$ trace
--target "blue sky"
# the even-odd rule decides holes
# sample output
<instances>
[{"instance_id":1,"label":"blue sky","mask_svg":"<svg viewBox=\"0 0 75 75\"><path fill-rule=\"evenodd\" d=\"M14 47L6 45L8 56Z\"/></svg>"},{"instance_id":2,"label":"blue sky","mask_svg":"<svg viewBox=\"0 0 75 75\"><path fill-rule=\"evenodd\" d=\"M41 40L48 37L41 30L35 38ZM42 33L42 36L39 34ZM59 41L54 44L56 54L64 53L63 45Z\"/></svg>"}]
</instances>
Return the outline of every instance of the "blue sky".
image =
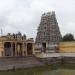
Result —
<instances>
[{"instance_id":1,"label":"blue sky","mask_svg":"<svg viewBox=\"0 0 75 75\"><path fill-rule=\"evenodd\" d=\"M36 36L37 31L37 27L38 27L40 22L41 16L44 12L55 11L59 27L60 27L61 34L63 35L67 33L71 33L75 35L75 0L0 0L0 30L2 27L3 31L3 35L4 35L10 32L13 33L19 32L19 30L22 34L26 34L28 37L32 37L35 38Z\"/></svg>"}]
</instances>

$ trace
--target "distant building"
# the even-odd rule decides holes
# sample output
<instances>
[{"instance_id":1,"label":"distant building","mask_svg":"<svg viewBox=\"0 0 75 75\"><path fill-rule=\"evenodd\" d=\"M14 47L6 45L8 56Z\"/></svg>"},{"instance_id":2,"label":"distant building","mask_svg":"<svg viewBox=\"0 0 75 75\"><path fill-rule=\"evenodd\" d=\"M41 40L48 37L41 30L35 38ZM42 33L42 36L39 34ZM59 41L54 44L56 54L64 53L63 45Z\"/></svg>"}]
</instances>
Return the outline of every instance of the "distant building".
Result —
<instances>
[{"instance_id":1,"label":"distant building","mask_svg":"<svg viewBox=\"0 0 75 75\"><path fill-rule=\"evenodd\" d=\"M12 34L11 36L10 32L8 35L0 37L0 56L26 56L34 54L33 51L34 53L34 46L33 48L34 44L33 38L27 39L26 40L26 35L24 35L22 36L20 32L17 34Z\"/></svg>"},{"instance_id":2,"label":"distant building","mask_svg":"<svg viewBox=\"0 0 75 75\"><path fill-rule=\"evenodd\" d=\"M58 48L58 44L61 40L61 35L58 25L55 14L55 12L49 12L45 13L42 15L40 24L37 30L37 34L35 42L35 53L39 53L40 52L41 53L42 52L46 53L51 52L57 52Z\"/></svg>"}]
</instances>

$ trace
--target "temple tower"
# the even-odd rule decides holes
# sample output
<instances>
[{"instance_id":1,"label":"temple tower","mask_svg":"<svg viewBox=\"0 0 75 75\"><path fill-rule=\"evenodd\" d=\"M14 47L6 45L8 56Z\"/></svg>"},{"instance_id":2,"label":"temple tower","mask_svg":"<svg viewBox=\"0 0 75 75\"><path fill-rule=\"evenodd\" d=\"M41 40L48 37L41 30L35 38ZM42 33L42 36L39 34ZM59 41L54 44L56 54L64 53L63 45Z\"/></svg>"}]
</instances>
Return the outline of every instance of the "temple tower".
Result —
<instances>
[{"instance_id":1,"label":"temple tower","mask_svg":"<svg viewBox=\"0 0 75 75\"><path fill-rule=\"evenodd\" d=\"M58 48L57 49L58 44L61 40L61 35L58 25L55 14L55 12L49 12L45 13L42 15L40 24L37 31L37 34L35 42L35 51L38 52L56 52Z\"/></svg>"}]
</instances>

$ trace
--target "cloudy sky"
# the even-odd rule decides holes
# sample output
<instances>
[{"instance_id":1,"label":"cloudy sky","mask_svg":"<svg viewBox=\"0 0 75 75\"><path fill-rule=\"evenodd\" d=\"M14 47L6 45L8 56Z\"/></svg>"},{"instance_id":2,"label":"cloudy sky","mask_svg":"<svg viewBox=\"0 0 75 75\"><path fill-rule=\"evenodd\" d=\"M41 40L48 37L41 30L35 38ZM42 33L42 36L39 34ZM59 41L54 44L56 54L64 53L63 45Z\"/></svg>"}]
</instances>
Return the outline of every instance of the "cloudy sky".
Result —
<instances>
[{"instance_id":1,"label":"cloudy sky","mask_svg":"<svg viewBox=\"0 0 75 75\"><path fill-rule=\"evenodd\" d=\"M0 0L0 29L3 29L3 35L9 32L14 33L19 32L19 30L22 34L26 34L29 37L33 37L35 38L37 30L37 28L40 22L41 16L44 12L53 11L55 11L57 19L60 29L60 30L62 34L63 35L67 33L71 33L70 32L75 35L75 0ZM0 33L1 35L1 31Z\"/></svg>"}]
</instances>

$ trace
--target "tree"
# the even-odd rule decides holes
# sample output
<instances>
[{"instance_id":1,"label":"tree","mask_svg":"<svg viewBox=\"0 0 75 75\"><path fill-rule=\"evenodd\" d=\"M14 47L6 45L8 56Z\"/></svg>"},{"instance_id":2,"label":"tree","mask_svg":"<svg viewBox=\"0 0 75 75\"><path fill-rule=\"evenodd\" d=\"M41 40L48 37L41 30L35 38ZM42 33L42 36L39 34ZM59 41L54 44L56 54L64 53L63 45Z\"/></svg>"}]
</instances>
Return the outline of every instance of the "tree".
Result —
<instances>
[{"instance_id":1,"label":"tree","mask_svg":"<svg viewBox=\"0 0 75 75\"><path fill-rule=\"evenodd\" d=\"M64 35L62 39L62 41L74 41L74 35L70 33L65 35Z\"/></svg>"}]
</instances>

